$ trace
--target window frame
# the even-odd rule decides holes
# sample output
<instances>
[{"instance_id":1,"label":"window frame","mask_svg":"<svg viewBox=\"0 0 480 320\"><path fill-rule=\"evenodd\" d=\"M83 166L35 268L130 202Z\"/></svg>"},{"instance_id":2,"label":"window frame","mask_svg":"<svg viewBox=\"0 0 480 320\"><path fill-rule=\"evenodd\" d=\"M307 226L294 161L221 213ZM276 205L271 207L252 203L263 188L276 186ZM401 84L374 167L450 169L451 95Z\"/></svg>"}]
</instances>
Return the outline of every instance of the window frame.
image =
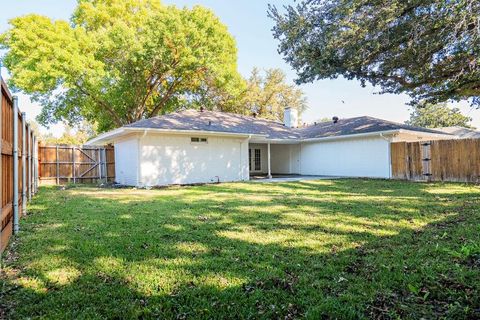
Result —
<instances>
[{"instance_id":1,"label":"window frame","mask_svg":"<svg viewBox=\"0 0 480 320\"><path fill-rule=\"evenodd\" d=\"M262 170L261 165L261 149L257 148L255 148L254 151L254 157L253 161L254 167L254 171L260 171Z\"/></svg>"},{"instance_id":2,"label":"window frame","mask_svg":"<svg viewBox=\"0 0 480 320\"><path fill-rule=\"evenodd\" d=\"M208 138L206 137L190 137L190 143L193 144L208 144Z\"/></svg>"}]
</instances>

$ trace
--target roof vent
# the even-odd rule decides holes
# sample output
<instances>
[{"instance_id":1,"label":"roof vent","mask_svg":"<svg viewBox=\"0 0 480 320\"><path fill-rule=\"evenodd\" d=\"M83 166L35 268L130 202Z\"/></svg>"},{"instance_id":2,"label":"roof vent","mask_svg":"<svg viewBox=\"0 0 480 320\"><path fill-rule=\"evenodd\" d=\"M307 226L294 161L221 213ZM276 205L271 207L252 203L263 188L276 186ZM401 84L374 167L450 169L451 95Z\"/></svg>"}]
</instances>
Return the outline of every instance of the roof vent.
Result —
<instances>
[{"instance_id":1,"label":"roof vent","mask_svg":"<svg viewBox=\"0 0 480 320\"><path fill-rule=\"evenodd\" d=\"M204 107L202 105L200 108L200 112L204 112Z\"/></svg>"},{"instance_id":2,"label":"roof vent","mask_svg":"<svg viewBox=\"0 0 480 320\"><path fill-rule=\"evenodd\" d=\"M314 122L314 126L318 125L317 124L317 122Z\"/></svg>"},{"instance_id":3,"label":"roof vent","mask_svg":"<svg viewBox=\"0 0 480 320\"><path fill-rule=\"evenodd\" d=\"M332 119L334 124L336 124L338 122L339 118L336 116L335 115Z\"/></svg>"},{"instance_id":4,"label":"roof vent","mask_svg":"<svg viewBox=\"0 0 480 320\"><path fill-rule=\"evenodd\" d=\"M208 123L208 126L211 126L212 124L212 122L210 120Z\"/></svg>"},{"instance_id":5,"label":"roof vent","mask_svg":"<svg viewBox=\"0 0 480 320\"><path fill-rule=\"evenodd\" d=\"M252 115L255 119L257 117L257 113L255 112L253 112Z\"/></svg>"}]
</instances>

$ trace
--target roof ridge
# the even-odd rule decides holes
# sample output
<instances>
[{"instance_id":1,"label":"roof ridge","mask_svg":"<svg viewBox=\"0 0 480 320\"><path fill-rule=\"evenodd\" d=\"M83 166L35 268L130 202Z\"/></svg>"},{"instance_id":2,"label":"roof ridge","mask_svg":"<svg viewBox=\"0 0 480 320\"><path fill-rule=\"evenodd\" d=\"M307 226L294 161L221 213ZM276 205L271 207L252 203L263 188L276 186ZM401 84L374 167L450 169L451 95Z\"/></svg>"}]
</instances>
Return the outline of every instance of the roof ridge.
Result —
<instances>
[{"instance_id":1,"label":"roof ridge","mask_svg":"<svg viewBox=\"0 0 480 320\"><path fill-rule=\"evenodd\" d=\"M167 114L161 115L161 116L165 116L170 115L175 113L179 113L189 111L200 112L204 112L223 114L232 116L239 117L246 119L256 120L260 120L268 122L277 123L275 124L283 125L283 122L277 120L269 119L261 117L255 117L232 112L223 111L207 110L201 111L197 109L189 108L188 109L177 111ZM155 116L155 117L159 117L159 116Z\"/></svg>"}]
</instances>

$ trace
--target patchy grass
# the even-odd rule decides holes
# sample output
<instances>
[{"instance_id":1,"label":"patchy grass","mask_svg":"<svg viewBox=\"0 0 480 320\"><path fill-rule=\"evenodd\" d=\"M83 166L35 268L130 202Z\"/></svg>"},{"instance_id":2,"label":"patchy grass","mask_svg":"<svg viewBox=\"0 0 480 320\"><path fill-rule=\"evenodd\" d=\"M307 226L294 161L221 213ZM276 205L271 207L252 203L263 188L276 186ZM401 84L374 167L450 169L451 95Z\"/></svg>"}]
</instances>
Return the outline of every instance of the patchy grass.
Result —
<instances>
[{"instance_id":1,"label":"patchy grass","mask_svg":"<svg viewBox=\"0 0 480 320\"><path fill-rule=\"evenodd\" d=\"M321 180L274 184L240 183L154 190L77 188L63 190L43 187L29 209L30 215L21 221L22 235L14 241L6 260L1 288L0 306L11 318L172 318L176 319L269 318L291 319L296 318L474 318L480 317L480 188L472 185L450 184L424 184L376 180Z\"/></svg>"}]
</instances>

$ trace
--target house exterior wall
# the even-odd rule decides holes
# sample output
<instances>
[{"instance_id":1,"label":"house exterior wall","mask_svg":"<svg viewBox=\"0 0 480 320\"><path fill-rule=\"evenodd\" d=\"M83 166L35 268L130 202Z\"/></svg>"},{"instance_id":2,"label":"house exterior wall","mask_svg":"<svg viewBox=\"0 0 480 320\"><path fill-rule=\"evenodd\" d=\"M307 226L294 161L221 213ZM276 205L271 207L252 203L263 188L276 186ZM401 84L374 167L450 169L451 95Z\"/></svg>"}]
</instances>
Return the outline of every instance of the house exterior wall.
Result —
<instances>
[{"instance_id":1,"label":"house exterior wall","mask_svg":"<svg viewBox=\"0 0 480 320\"><path fill-rule=\"evenodd\" d=\"M150 133L140 139L139 154L140 161L139 180L139 186L155 186L173 184L185 184L200 183L240 181L249 179L248 168L248 140L236 138L209 136L207 143L191 143L191 137L204 137L200 135L173 135Z\"/></svg>"},{"instance_id":2,"label":"house exterior wall","mask_svg":"<svg viewBox=\"0 0 480 320\"><path fill-rule=\"evenodd\" d=\"M271 170L273 174L300 174L300 144L271 144Z\"/></svg>"},{"instance_id":3,"label":"house exterior wall","mask_svg":"<svg viewBox=\"0 0 480 320\"><path fill-rule=\"evenodd\" d=\"M115 158L115 180L116 182L124 185L135 186L138 184L138 165L139 155L138 151L139 149L138 136L132 136L122 140L115 142L114 146Z\"/></svg>"},{"instance_id":4,"label":"house exterior wall","mask_svg":"<svg viewBox=\"0 0 480 320\"><path fill-rule=\"evenodd\" d=\"M323 175L338 176L359 177L390 178L390 145L388 141L380 137L376 138L363 138L328 141L305 143L301 143L300 170L301 174L306 175Z\"/></svg>"}]
</instances>

